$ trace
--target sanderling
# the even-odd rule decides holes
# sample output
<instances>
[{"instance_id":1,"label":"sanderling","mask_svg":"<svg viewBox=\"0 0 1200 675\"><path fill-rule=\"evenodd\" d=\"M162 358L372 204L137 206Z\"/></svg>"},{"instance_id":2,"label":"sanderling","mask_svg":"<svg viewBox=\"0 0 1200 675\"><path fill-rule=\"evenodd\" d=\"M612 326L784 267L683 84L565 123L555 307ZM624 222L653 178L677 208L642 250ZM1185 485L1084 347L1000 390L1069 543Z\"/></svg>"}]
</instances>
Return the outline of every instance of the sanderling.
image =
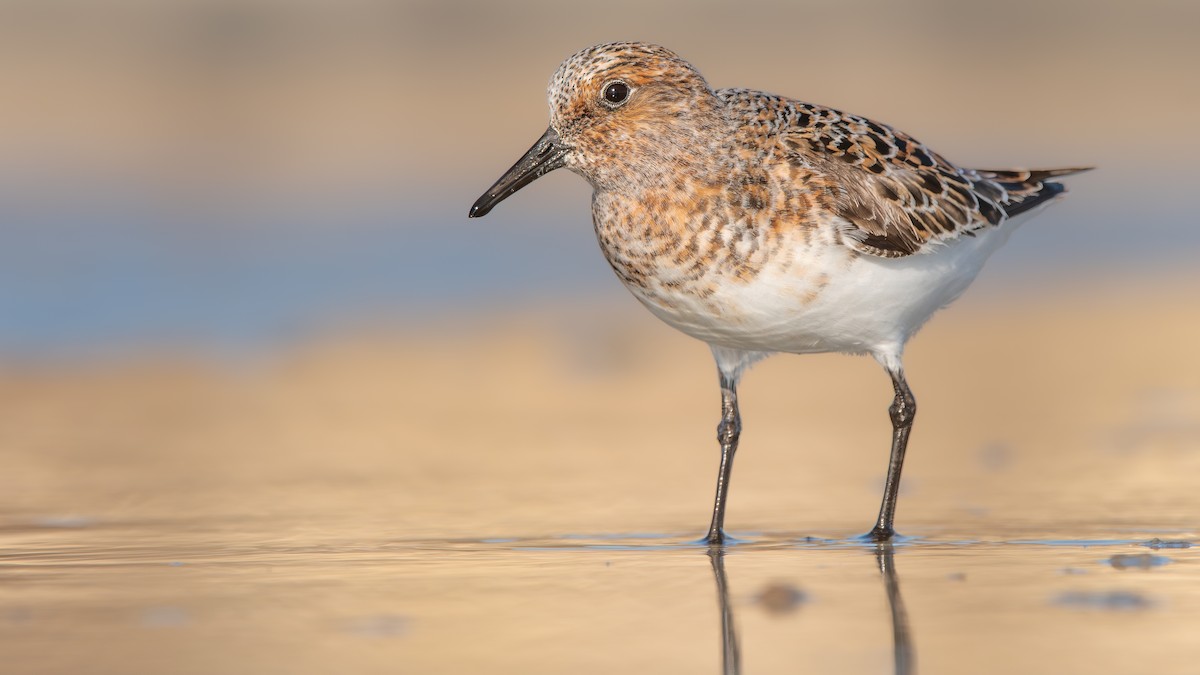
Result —
<instances>
[{"instance_id":1,"label":"sanderling","mask_svg":"<svg viewBox=\"0 0 1200 675\"><path fill-rule=\"evenodd\" d=\"M837 352L872 355L891 377L895 398L889 409L893 432L882 505L870 539L891 539L901 468L917 405L901 367L904 345L931 316L963 293L987 259L1024 219L1062 194L1065 187L1048 179L1085 169L977 170L959 168L908 135L878 122L825 107L748 89L712 89L694 67L665 48L635 41L594 46L565 59L548 84L550 123L545 135L470 208L476 218L543 174L564 166L591 182L594 226L602 251L621 281L644 306L669 325L710 345L719 373L723 412L717 433L721 455L714 510L706 539L712 546L725 542L723 523L732 463L741 430L736 388L747 367L770 354Z\"/></svg>"}]
</instances>

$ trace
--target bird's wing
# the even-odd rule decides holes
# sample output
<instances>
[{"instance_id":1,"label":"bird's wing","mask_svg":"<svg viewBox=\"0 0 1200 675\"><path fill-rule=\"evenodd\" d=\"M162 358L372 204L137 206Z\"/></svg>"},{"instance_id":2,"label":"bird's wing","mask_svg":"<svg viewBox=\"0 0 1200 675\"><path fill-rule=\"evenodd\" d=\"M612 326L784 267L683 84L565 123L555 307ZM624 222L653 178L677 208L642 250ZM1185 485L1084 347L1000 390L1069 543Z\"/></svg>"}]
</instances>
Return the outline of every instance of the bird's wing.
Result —
<instances>
[{"instance_id":1,"label":"bird's wing","mask_svg":"<svg viewBox=\"0 0 1200 675\"><path fill-rule=\"evenodd\" d=\"M882 257L899 257L929 251L939 244L994 226L1050 200L1065 191L1064 186L1046 179L1087 169L1061 169L1037 171L960 169L907 134L880 123L829 108L746 90L724 90L718 94L737 109L759 112L750 118L764 122L762 112L770 111L769 120L785 159L826 179L834 212L846 222L846 242L861 252Z\"/></svg>"}]
</instances>

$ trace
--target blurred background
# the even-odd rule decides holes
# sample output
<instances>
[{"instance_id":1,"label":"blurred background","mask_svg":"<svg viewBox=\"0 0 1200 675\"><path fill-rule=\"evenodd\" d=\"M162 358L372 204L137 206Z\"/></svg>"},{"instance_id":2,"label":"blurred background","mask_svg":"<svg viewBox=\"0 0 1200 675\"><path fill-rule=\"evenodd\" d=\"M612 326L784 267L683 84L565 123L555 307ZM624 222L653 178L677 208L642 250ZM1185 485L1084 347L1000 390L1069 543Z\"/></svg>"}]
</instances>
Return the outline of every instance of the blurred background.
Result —
<instances>
[{"instance_id":1,"label":"blurred background","mask_svg":"<svg viewBox=\"0 0 1200 675\"><path fill-rule=\"evenodd\" d=\"M1070 196L1012 237L968 294L912 342L909 370L919 398L950 394L947 407L923 406L923 431L953 459L972 455L959 445L1012 447L1008 419L953 407L976 399L1025 400L1035 411L1014 426L1038 446L1011 451L1033 457L1052 435L1041 409L1059 409L1085 462L1112 415L1192 444L1200 413L1200 366L1194 358L1200 238L1191 200L1200 136L1189 132L1200 97L1193 70L1200 60L1200 6L1183 1L968 4L949 0L821 2L612 2L585 6L365 0L1 0L0 10L0 354L0 418L17 471L8 473L13 514L89 513L100 519L177 509L186 497L245 516L246 502L210 499L210 489L258 504L289 499L300 513L318 512L312 492L263 492L282 470L315 491L346 470L391 496L368 501L386 519L428 495L490 496L495 502L475 513L510 513L516 502L595 494L587 481L614 450L605 437L632 423L622 451L696 467L688 501L670 506L685 529L709 498L710 462L689 460L709 445L717 398L707 348L663 326L629 298L595 247L587 183L567 171L548 174L483 219L467 220L468 206L545 131L545 83L564 57L594 43L635 38L663 43L696 64L714 86L751 86L870 115L909 132L960 165L983 168L1097 166L1069 182ZM747 381L743 396L761 395L781 407L760 441L786 448L820 417L837 447L853 447L840 428L874 405L867 437L887 437L888 389L868 359L774 358ZM629 526L646 494L619 477L627 509L604 515ZM479 533L480 521L422 520L411 514L410 527ZM526 460L490 464L496 435ZM969 418L984 426L956 442L941 433ZM559 466L544 463L564 445L592 448ZM795 526L787 503L778 503L762 522ZM763 477L794 475L763 449ZM1109 398L1086 403L1084 384L1106 383ZM800 472L822 453L790 453ZM852 497L812 491L812 506ZM862 478L871 491L884 466L877 461ZM679 419L652 418L666 398ZM820 398L831 387L845 387L846 399ZM1032 381L1042 401L1024 395Z\"/></svg>"},{"instance_id":2,"label":"blurred background","mask_svg":"<svg viewBox=\"0 0 1200 675\"><path fill-rule=\"evenodd\" d=\"M550 176L484 221L466 220L468 206L545 129L545 84L561 59L586 45L619 38L663 43L695 63L714 86L751 86L868 115L906 130L961 165L983 167L1096 165L1099 171L1070 181L1073 197L1012 241L979 282L990 292L1031 277L1052 284L1189 270L1200 247L1200 231L1187 208L1200 138L1188 132L1200 95L1194 75L1200 8L1183 1L962 3L946 1L817 3L613 2L564 10L552 1L524 3L282 0L3 0L0 4L0 83L5 93L0 136L0 361L39 360L182 347L209 352L274 349L312 333L368 324L419 322L431 315L557 300L626 299L593 244L585 182L566 172Z\"/></svg>"},{"instance_id":3,"label":"blurred background","mask_svg":"<svg viewBox=\"0 0 1200 675\"><path fill-rule=\"evenodd\" d=\"M748 2L611 2L565 9L554 3L417 2L370 0L2 0L0 21L0 423L17 471L6 473L13 516L115 518L177 512L190 499L237 519L269 503L289 503L297 519L361 508L405 532L477 534L504 526L478 519L533 504L566 516L563 497L617 529L688 529L709 498L711 435L717 404L708 349L660 324L629 298L596 249L586 182L564 170L542 178L483 219L465 218L471 203L545 130L545 84L562 58L588 45L618 39L657 40L696 64L713 85L761 88L867 115L904 129L956 162L972 168L1098 166L1069 182L1071 195L1014 235L966 296L911 343L908 360L933 466L949 467L982 447L1008 447L1010 456L1042 456L1053 421L1076 439L1050 456L1085 461L1124 425L1166 434L1172 444L1200 445L1200 366L1194 357L1200 228L1191 210L1200 135L1189 132L1199 106L1200 6L1189 2ZM796 436L825 433L838 449L886 438L888 389L870 360L807 357L772 359L745 382L746 416L775 405L757 443L777 445L794 472L768 450L740 462L739 471L811 481L813 461L862 468L864 491L873 493L884 466L860 453L784 452ZM644 510L646 490L621 470L610 435L624 438L619 450L694 477L683 500ZM837 513L852 494L763 490L758 526L796 527L792 499ZM347 484L371 480L383 497L314 497L345 471ZM991 397L1033 406L1016 424L966 404ZM606 512L593 500L599 467L618 472ZM874 405L862 442L839 436ZM424 518L406 508L417 504L466 518ZM967 418L980 425L958 441L944 433ZM555 531L543 511L524 526ZM466 492L487 504L450 506ZM907 487L922 482L919 452ZM821 396L839 386L846 398Z\"/></svg>"}]
</instances>

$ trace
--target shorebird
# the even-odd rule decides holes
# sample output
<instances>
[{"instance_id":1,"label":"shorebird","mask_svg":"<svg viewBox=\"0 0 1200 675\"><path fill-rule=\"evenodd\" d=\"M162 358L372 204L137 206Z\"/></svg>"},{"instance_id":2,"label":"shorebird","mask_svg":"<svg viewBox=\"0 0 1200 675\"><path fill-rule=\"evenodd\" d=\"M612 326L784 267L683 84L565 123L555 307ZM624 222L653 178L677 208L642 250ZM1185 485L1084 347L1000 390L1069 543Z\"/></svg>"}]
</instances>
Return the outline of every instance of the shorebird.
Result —
<instances>
[{"instance_id":1,"label":"shorebird","mask_svg":"<svg viewBox=\"0 0 1200 675\"><path fill-rule=\"evenodd\" d=\"M917 405L901 364L905 344L936 311L952 302L969 286L985 262L1023 220L1064 193L1063 185L1050 179L1087 169L987 170L959 168L912 137L885 124L830 108L749 89L712 89L693 66L666 48L637 41L592 46L565 59L548 83L550 126L522 158L474 203L468 216L479 217L537 178L563 166L585 178L593 186L592 213L597 240L609 264L637 300L668 325L709 344L718 368L722 411L717 433L721 454L714 508L706 540L711 546L725 543L724 520L732 464L741 429L736 387L747 368L770 354L835 352L872 355L889 374L895 395L889 410L893 431L883 497L876 523L866 537L878 541L891 540L902 467Z\"/></svg>"}]
</instances>

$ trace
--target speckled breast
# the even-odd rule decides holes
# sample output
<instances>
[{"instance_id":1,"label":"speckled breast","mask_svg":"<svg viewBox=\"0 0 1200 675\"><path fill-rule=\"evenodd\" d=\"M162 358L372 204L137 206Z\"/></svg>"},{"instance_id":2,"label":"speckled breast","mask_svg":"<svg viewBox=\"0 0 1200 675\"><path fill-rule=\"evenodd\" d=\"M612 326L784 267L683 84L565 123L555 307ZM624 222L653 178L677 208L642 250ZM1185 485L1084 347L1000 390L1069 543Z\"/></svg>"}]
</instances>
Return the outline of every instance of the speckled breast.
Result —
<instances>
[{"instance_id":1,"label":"speckled breast","mask_svg":"<svg viewBox=\"0 0 1200 675\"><path fill-rule=\"evenodd\" d=\"M835 268L845 264L850 251L834 245L833 228L809 227L797 218L788 223L786 205L770 214L747 196L737 203L710 193L689 201L669 200L654 194L636 201L598 192L593 199L593 215L597 237L606 259L631 292L658 317L679 330L707 342L749 349L782 349L787 346L777 338L796 342L795 325L807 308L816 306Z\"/></svg>"}]
</instances>

